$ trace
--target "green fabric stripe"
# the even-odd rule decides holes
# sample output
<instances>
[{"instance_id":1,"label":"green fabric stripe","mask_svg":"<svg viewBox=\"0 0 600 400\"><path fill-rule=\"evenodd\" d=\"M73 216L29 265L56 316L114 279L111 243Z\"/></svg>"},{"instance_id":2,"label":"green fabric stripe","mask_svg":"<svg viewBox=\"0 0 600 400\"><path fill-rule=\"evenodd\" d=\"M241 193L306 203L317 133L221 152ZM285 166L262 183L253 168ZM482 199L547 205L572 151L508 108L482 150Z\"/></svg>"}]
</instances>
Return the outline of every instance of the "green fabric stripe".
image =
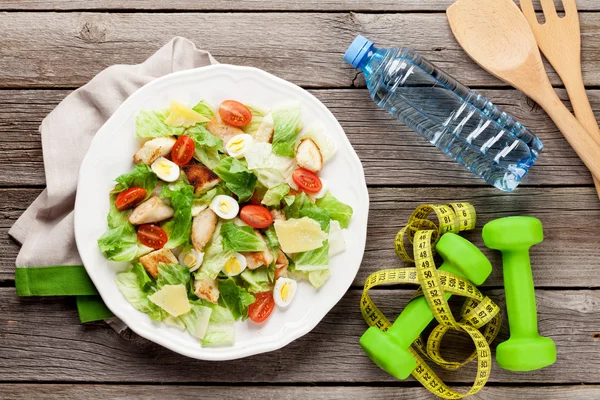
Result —
<instances>
[{"instance_id":1,"label":"green fabric stripe","mask_svg":"<svg viewBox=\"0 0 600 400\"><path fill-rule=\"evenodd\" d=\"M100 296L77 296L77 307L81 323L93 322L103 320L114 317L114 315L105 305Z\"/></svg>"},{"instance_id":2,"label":"green fabric stripe","mask_svg":"<svg viewBox=\"0 0 600 400\"><path fill-rule=\"evenodd\" d=\"M51 267L17 267L15 274L15 282L18 296L48 296L97 295L98 293L83 266L53 266Z\"/></svg>"}]
</instances>

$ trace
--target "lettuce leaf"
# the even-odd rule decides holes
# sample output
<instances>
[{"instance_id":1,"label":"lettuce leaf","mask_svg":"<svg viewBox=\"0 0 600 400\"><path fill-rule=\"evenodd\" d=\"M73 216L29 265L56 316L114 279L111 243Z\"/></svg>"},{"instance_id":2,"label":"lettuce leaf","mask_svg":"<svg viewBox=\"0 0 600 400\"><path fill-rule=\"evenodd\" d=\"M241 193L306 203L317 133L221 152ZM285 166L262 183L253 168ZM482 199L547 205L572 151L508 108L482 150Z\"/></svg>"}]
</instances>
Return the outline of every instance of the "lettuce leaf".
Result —
<instances>
[{"instance_id":1,"label":"lettuce leaf","mask_svg":"<svg viewBox=\"0 0 600 400\"><path fill-rule=\"evenodd\" d=\"M213 169L218 165L222 158L221 154L223 151L223 141L209 132L205 127L204 124L200 124L186 130L185 134L193 140L195 144L195 148L194 157L208 168Z\"/></svg>"},{"instance_id":2,"label":"lettuce leaf","mask_svg":"<svg viewBox=\"0 0 600 400\"><path fill-rule=\"evenodd\" d=\"M129 213L130 215L131 210L119 211L116 207L116 203L115 203L117 195L113 194L114 195L110 195L110 205L109 212L107 216L107 221L109 228L116 228L120 226L125 225L129 223L128 218Z\"/></svg>"},{"instance_id":3,"label":"lettuce leaf","mask_svg":"<svg viewBox=\"0 0 600 400\"><path fill-rule=\"evenodd\" d=\"M297 128L300 122L300 109L299 104L295 103L295 104L273 110L272 114L274 122L273 153L282 156L294 158L295 154L295 147L298 134L297 132Z\"/></svg>"},{"instance_id":4,"label":"lettuce leaf","mask_svg":"<svg viewBox=\"0 0 600 400\"><path fill-rule=\"evenodd\" d=\"M136 136L140 138L153 138L167 136L183 135L185 128L181 127L173 127L169 126L164 122L170 113L169 109L165 109L163 110L141 110L136 117L135 122L135 128Z\"/></svg>"},{"instance_id":5,"label":"lettuce leaf","mask_svg":"<svg viewBox=\"0 0 600 400\"><path fill-rule=\"evenodd\" d=\"M273 284L270 278L269 268L264 266L254 270L250 270L248 269L244 270L240 276L242 280L246 282L248 292L253 293L259 293L273 290Z\"/></svg>"},{"instance_id":6,"label":"lettuce leaf","mask_svg":"<svg viewBox=\"0 0 600 400\"><path fill-rule=\"evenodd\" d=\"M272 145L268 143L257 142L253 142L248 150L245 154L245 158L248 164L248 168L257 174L259 182L268 189L286 183L294 189L298 188L293 180L292 175L294 171L297 167L295 159L281 156L274 154Z\"/></svg>"},{"instance_id":7,"label":"lettuce leaf","mask_svg":"<svg viewBox=\"0 0 600 400\"><path fill-rule=\"evenodd\" d=\"M340 224L341 228L345 229L348 228L353 212L352 207L341 202L334 197L331 192L327 192L324 197L316 201L316 205L320 208L326 210L330 215L332 219L338 221Z\"/></svg>"},{"instance_id":8,"label":"lettuce leaf","mask_svg":"<svg viewBox=\"0 0 600 400\"><path fill-rule=\"evenodd\" d=\"M288 276L289 278L297 281L308 280L311 284L317 290L324 285L329 278L331 274L330 270L326 269L311 271L304 271L296 270L294 265L292 263L288 268Z\"/></svg>"},{"instance_id":9,"label":"lettuce leaf","mask_svg":"<svg viewBox=\"0 0 600 400\"><path fill-rule=\"evenodd\" d=\"M242 318L244 321L248 316L248 306L255 302L255 298L247 290L242 287L237 285L233 278L228 278L226 279L222 279L218 281L218 288L220 293L219 300L219 304L229 309L235 320Z\"/></svg>"},{"instance_id":10,"label":"lettuce leaf","mask_svg":"<svg viewBox=\"0 0 600 400\"><path fill-rule=\"evenodd\" d=\"M311 199L303 192L296 196L292 204L283 208L287 219L308 217L316 221L320 224L323 231L328 232L331 218L329 212L325 209L319 207L310 200Z\"/></svg>"},{"instance_id":11,"label":"lettuce leaf","mask_svg":"<svg viewBox=\"0 0 600 400\"><path fill-rule=\"evenodd\" d=\"M326 269L322 270L312 271L308 273L308 279L312 286L316 289L318 289L324 285L331 275L331 273L329 269Z\"/></svg>"},{"instance_id":12,"label":"lettuce leaf","mask_svg":"<svg viewBox=\"0 0 600 400\"><path fill-rule=\"evenodd\" d=\"M203 346L221 346L234 344L234 325L235 319L230 310L226 307L209 303L204 305L211 307L212 311L207 329L202 342Z\"/></svg>"},{"instance_id":13,"label":"lettuce leaf","mask_svg":"<svg viewBox=\"0 0 600 400\"><path fill-rule=\"evenodd\" d=\"M139 248L137 238L136 229L128 222L107 231L98 239L98 246L100 250L107 259L114 261L132 261L137 257Z\"/></svg>"},{"instance_id":14,"label":"lettuce leaf","mask_svg":"<svg viewBox=\"0 0 600 400\"><path fill-rule=\"evenodd\" d=\"M227 157L222 159L214 171L225 183L227 188L233 192L237 196L240 203L248 201L253 195L257 182L257 177L240 161L231 157Z\"/></svg>"},{"instance_id":15,"label":"lettuce leaf","mask_svg":"<svg viewBox=\"0 0 600 400\"><path fill-rule=\"evenodd\" d=\"M206 277L214 280L219 274L223 268L224 264L233 256L233 252L223 248L223 238L220 232L222 226L220 222L216 227L215 231L211 240L204 249L204 253L205 253L203 262L199 270L194 274L198 278Z\"/></svg>"},{"instance_id":16,"label":"lettuce leaf","mask_svg":"<svg viewBox=\"0 0 600 400\"><path fill-rule=\"evenodd\" d=\"M272 251L276 248L280 246L280 245L275 229L273 225L271 225L267 230L265 230L264 235L265 241L270 250Z\"/></svg>"},{"instance_id":17,"label":"lettuce leaf","mask_svg":"<svg viewBox=\"0 0 600 400\"><path fill-rule=\"evenodd\" d=\"M279 207L284 197L288 194L290 189L289 185L285 184L282 184L269 189L268 189L262 199L262 204L268 206Z\"/></svg>"},{"instance_id":18,"label":"lettuce leaf","mask_svg":"<svg viewBox=\"0 0 600 400\"><path fill-rule=\"evenodd\" d=\"M329 259L345 251L346 246L345 244L344 235L339 222L333 219L330 224L329 239L328 237L330 247L329 250Z\"/></svg>"},{"instance_id":19,"label":"lettuce leaf","mask_svg":"<svg viewBox=\"0 0 600 400\"><path fill-rule=\"evenodd\" d=\"M317 249L306 252L296 254L294 259L295 265L296 270L301 271L311 271L324 270L329 268L329 251L330 247L328 241L325 241L322 247Z\"/></svg>"},{"instance_id":20,"label":"lettuce leaf","mask_svg":"<svg viewBox=\"0 0 600 400\"><path fill-rule=\"evenodd\" d=\"M116 194L112 194L109 201L110 205L109 212L107 216L107 222L110 229L103 234L98 240L98 245L100 250L107 259L114 261L131 261L144 252L145 247L138 242L136 230L134 226L129 222L127 218L131 210L121 211L117 209L115 204Z\"/></svg>"},{"instance_id":21,"label":"lettuce leaf","mask_svg":"<svg viewBox=\"0 0 600 400\"><path fill-rule=\"evenodd\" d=\"M191 278L189 269L179 264L171 264L159 263L158 270L158 276L156 282L156 287L158 291L165 285L176 285L183 284L188 290L189 288Z\"/></svg>"},{"instance_id":22,"label":"lettuce leaf","mask_svg":"<svg viewBox=\"0 0 600 400\"><path fill-rule=\"evenodd\" d=\"M154 289L151 280L148 276L142 265L138 263L128 270L124 272L119 273L115 278L116 283L120 291L129 303L136 309L141 312L148 314L151 319L158 321L163 320L168 315L148 299L148 296L153 293Z\"/></svg>"},{"instance_id":23,"label":"lettuce leaf","mask_svg":"<svg viewBox=\"0 0 600 400\"><path fill-rule=\"evenodd\" d=\"M117 194L132 187L140 187L145 189L147 193L147 197L149 197L155 188L157 181L157 176L148 165L142 164L137 164L132 172L121 175L115 179L117 183L113 190L109 193L113 194Z\"/></svg>"},{"instance_id":24,"label":"lettuce leaf","mask_svg":"<svg viewBox=\"0 0 600 400\"><path fill-rule=\"evenodd\" d=\"M262 123L264 118L270 111L254 105L245 104L252 113L252 119L250 123L245 126L241 128L245 133L252 135L259 129Z\"/></svg>"},{"instance_id":25,"label":"lettuce leaf","mask_svg":"<svg viewBox=\"0 0 600 400\"><path fill-rule=\"evenodd\" d=\"M214 113L211 106L205 100L201 100L192 108L194 111L204 116L209 119L211 119L214 117Z\"/></svg>"},{"instance_id":26,"label":"lettuce leaf","mask_svg":"<svg viewBox=\"0 0 600 400\"><path fill-rule=\"evenodd\" d=\"M185 134L194 140L196 147L211 147L223 152L223 141L219 138L208 131L204 125L200 124L186 130Z\"/></svg>"},{"instance_id":27,"label":"lettuce leaf","mask_svg":"<svg viewBox=\"0 0 600 400\"><path fill-rule=\"evenodd\" d=\"M183 324L186 331L193 336L199 339L203 339L205 336L208 329L210 318L212 314L212 308L205 306L203 301L198 300L196 301L190 301L191 310L187 313L180 316L179 319Z\"/></svg>"},{"instance_id":28,"label":"lettuce leaf","mask_svg":"<svg viewBox=\"0 0 600 400\"><path fill-rule=\"evenodd\" d=\"M231 222L226 222L221 227L221 234L223 238L223 248L235 252L257 252L265 249L265 243L259 238L254 229L248 226L239 226Z\"/></svg>"},{"instance_id":29,"label":"lettuce leaf","mask_svg":"<svg viewBox=\"0 0 600 400\"><path fill-rule=\"evenodd\" d=\"M165 223L162 227L168 235L168 241L165 245L165 248L172 249L189 242L190 238L192 222L192 202L194 198L194 188L182 180L172 184L163 186L159 197L169 199L174 211L174 215L172 219Z\"/></svg>"},{"instance_id":30,"label":"lettuce leaf","mask_svg":"<svg viewBox=\"0 0 600 400\"><path fill-rule=\"evenodd\" d=\"M234 323L218 323L210 322L204 336L202 340L202 346L206 347L223 346L228 346L234 344L235 334Z\"/></svg>"}]
</instances>

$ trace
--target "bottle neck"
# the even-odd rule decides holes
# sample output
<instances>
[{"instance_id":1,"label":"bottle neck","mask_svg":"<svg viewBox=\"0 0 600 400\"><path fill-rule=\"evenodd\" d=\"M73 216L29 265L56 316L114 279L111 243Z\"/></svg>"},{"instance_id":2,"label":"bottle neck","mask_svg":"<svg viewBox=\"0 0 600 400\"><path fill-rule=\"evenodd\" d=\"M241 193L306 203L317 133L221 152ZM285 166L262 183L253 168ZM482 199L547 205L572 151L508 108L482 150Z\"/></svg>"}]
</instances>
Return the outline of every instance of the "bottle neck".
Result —
<instances>
[{"instance_id":1,"label":"bottle neck","mask_svg":"<svg viewBox=\"0 0 600 400\"><path fill-rule=\"evenodd\" d=\"M386 60L386 55L390 54L390 50L386 49L378 49L377 47L373 46L360 62L357 68L362 71L366 80L368 80L371 76L378 71L381 66ZM398 53L396 51L394 54Z\"/></svg>"},{"instance_id":2,"label":"bottle neck","mask_svg":"<svg viewBox=\"0 0 600 400\"><path fill-rule=\"evenodd\" d=\"M359 63L357 68L362 71L366 79L379 67L383 58L385 54L385 51L372 46Z\"/></svg>"}]
</instances>

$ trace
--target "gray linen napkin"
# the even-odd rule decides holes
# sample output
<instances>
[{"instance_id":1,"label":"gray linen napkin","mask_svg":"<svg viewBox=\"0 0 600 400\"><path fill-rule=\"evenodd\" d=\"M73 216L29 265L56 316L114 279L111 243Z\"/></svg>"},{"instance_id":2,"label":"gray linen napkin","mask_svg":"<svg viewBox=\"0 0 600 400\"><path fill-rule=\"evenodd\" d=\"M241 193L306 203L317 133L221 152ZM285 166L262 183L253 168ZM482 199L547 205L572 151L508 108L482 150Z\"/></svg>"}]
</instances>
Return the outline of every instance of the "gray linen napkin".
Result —
<instances>
[{"instance_id":1,"label":"gray linen napkin","mask_svg":"<svg viewBox=\"0 0 600 400\"><path fill-rule=\"evenodd\" d=\"M82 265L77 251L74 234L74 205L80 166L94 135L119 106L136 90L155 79L170 73L217 63L208 52L200 50L190 41L177 36L140 65L114 65L101 72L84 86L67 96L43 121L40 127L47 187L14 224L8 233L23 245L16 260L17 270L32 267L50 267ZM19 292L20 282L16 284Z\"/></svg>"}]
</instances>

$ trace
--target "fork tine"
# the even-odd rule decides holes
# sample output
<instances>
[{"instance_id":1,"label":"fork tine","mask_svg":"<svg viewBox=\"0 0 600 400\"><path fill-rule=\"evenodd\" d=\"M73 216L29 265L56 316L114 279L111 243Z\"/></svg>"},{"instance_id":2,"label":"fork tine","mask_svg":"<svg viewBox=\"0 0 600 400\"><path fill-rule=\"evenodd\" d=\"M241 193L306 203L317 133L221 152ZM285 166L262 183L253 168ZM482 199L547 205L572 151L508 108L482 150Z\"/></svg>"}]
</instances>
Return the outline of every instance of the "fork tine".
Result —
<instances>
[{"instance_id":1,"label":"fork tine","mask_svg":"<svg viewBox=\"0 0 600 400\"><path fill-rule=\"evenodd\" d=\"M565 11L565 15L571 17L577 17L578 13L576 2L576 0L562 0L564 9Z\"/></svg>"},{"instance_id":2,"label":"fork tine","mask_svg":"<svg viewBox=\"0 0 600 400\"><path fill-rule=\"evenodd\" d=\"M554 19L558 19L558 15L554 4L554 0L540 0L546 21L548 21Z\"/></svg>"},{"instance_id":3,"label":"fork tine","mask_svg":"<svg viewBox=\"0 0 600 400\"><path fill-rule=\"evenodd\" d=\"M519 0L520 5L523 13L532 29L533 29L539 25L539 24L532 0Z\"/></svg>"}]
</instances>

